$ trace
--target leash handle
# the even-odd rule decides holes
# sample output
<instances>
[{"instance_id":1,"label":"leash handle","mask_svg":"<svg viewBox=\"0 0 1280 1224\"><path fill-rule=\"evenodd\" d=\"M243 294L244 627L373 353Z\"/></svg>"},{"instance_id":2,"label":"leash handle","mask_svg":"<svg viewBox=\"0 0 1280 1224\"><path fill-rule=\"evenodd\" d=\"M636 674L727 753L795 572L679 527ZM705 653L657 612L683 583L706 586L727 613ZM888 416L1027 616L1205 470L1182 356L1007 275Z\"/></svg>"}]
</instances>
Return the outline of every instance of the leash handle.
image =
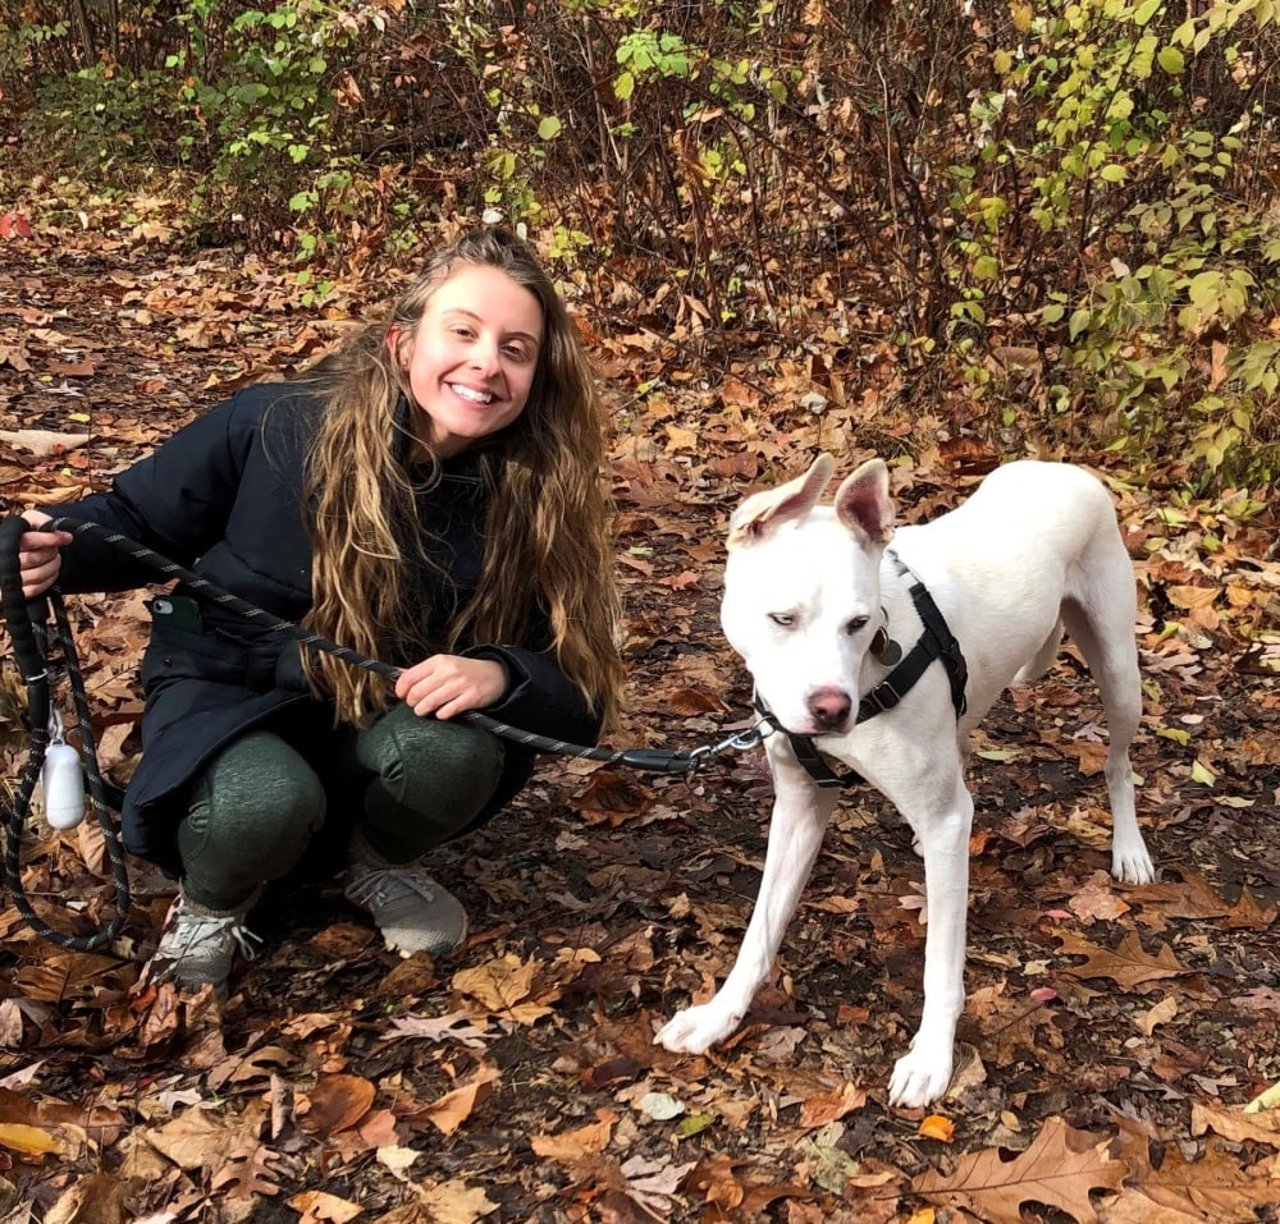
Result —
<instances>
[{"instance_id":1,"label":"leash handle","mask_svg":"<svg viewBox=\"0 0 1280 1224\"><path fill-rule=\"evenodd\" d=\"M18 665L28 689L29 712L34 733L47 732L49 717L49 691L45 661L37 639L33 621L33 609L43 610L43 597L30 601L26 600L22 591L20 553L21 536L32 528L22 516L9 516L0 523L0 587L2 594L4 615Z\"/></svg>"}]
</instances>

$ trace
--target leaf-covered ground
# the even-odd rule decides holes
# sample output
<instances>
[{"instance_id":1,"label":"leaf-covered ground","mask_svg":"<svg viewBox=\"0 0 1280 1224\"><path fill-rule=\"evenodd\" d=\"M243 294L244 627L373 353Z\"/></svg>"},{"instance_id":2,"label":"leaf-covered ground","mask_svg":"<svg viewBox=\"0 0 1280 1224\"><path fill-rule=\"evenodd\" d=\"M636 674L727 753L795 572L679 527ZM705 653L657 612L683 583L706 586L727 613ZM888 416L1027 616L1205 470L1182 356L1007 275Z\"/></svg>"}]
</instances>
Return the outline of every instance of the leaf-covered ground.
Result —
<instances>
[{"instance_id":1,"label":"leaf-covered ground","mask_svg":"<svg viewBox=\"0 0 1280 1224\"><path fill-rule=\"evenodd\" d=\"M930 1112L890 1109L884 1086L920 1015L923 939L921 866L893 809L870 789L845 796L769 987L729 1045L700 1058L671 1055L651 1044L658 1023L723 980L746 926L765 849L770 788L759 752L727 757L693 782L550 760L516 806L472 839L439 853L433 869L468 905L474 931L463 949L445 959L393 957L331 881L280 885L253 924L266 941L223 1007L138 981L174 885L136 862L131 923L111 955L70 954L33 939L13 908L0 912L0 1217L11 1221L542 1221L1215 1220L1275 1219L1280 1199L1280 1108L1241 1109L1280 1079L1280 840L1275 833L1280 760L1275 511L1242 492L1194 502L1176 495L1180 473L1122 471L1097 454L1075 454L1111 480L1139 580L1146 713L1135 751L1140 817L1162 877L1140 889L1110 880L1102 764L1106 743L1096 691L1069 647L1039 686L1006 694L977 739L967 1006L953 1091ZM829 449L845 470L878 447L891 461L904 519L924 519L954 505L1001 456L957 404L909 415L881 400L888 358L869 353L858 394L818 396L799 355L754 348L703 366L680 340L582 321L618 404L613 468L627 605L630 712L614 743L685 747L720 739L747 718L749 686L716 621L723 525L743 493ZM304 310L287 271L169 245L162 206L126 217L101 209L71 230L0 242L0 478L7 507L79 496L242 381L305 364L386 284L350 279L321 310ZM122 781L134 761L140 701L133 674L145 628L137 595L71 601L105 764ZM68 927L107 918L114 902L97 833L51 835L35 822L22 850L26 890ZM22 760L16 681L9 666L0 716L9 778Z\"/></svg>"}]
</instances>

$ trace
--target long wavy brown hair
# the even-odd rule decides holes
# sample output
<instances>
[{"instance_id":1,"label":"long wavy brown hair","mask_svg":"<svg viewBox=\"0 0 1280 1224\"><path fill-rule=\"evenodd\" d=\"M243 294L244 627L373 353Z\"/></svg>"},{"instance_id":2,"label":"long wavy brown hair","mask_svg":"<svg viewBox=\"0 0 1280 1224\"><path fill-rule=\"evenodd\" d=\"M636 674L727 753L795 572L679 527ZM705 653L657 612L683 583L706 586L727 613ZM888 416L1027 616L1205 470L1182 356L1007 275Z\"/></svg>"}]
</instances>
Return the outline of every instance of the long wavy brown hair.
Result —
<instances>
[{"instance_id":1,"label":"long wavy brown hair","mask_svg":"<svg viewBox=\"0 0 1280 1224\"><path fill-rule=\"evenodd\" d=\"M421 438L403 436L413 425L397 418L397 404L413 398L401 362L432 295L464 264L496 267L535 295L542 307L544 336L526 409L503 433L503 443L477 452L490 497L484 559L476 595L453 616L446 652L468 643L522 642L539 602L550 624L553 650L560 665L607 724L616 718L623 684L617 638L620 610L614 571L607 498L601 484L605 453L605 412L591 366L556 289L526 245L502 229L470 232L437 254L397 301L389 318L366 326L347 345L308 372L325 386L323 415L309 453L306 476L311 532L313 605L304 622L312 630L378 658L395 643L422 641L424 612L405 576L426 551L409 558L405 548L419 548L415 532L396 531L396 524L415 523L415 487L402 457L410 447L438 473L438 461ZM326 654L303 653L312 690L332 698L340 721L361 723L390 704L385 682ZM393 328L400 330L397 354L386 341Z\"/></svg>"}]
</instances>

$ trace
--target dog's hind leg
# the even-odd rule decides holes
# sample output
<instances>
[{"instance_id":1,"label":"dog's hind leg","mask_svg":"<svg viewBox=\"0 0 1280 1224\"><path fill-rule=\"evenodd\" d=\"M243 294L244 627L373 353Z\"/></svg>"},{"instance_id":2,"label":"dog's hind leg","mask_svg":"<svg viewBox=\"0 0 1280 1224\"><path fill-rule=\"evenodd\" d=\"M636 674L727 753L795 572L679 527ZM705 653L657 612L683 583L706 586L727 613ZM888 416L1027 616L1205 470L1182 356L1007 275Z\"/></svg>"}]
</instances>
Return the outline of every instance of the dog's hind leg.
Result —
<instances>
[{"instance_id":1,"label":"dog's hind leg","mask_svg":"<svg viewBox=\"0 0 1280 1224\"><path fill-rule=\"evenodd\" d=\"M737 960L721 988L709 1002L679 1011L656 1035L655 1042L675 1052L700 1053L734 1033L759 988L767 980L783 937L811 871L836 801L836 792L817 787L802 770L789 747L781 746L776 736L766 743L775 785L775 800L769 831L765 863L758 896Z\"/></svg>"},{"instance_id":2,"label":"dog's hind leg","mask_svg":"<svg viewBox=\"0 0 1280 1224\"><path fill-rule=\"evenodd\" d=\"M1063 603L1062 614L1068 632L1081 651L1100 690L1109 733L1109 747L1105 770L1113 821L1112 875L1119 880L1142 884L1155 880L1155 870L1136 819L1134 785L1128 752L1141 718L1141 683L1134 630L1135 610L1133 569L1118 535L1100 541L1080 567L1082 581Z\"/></svg>"},{"instance_id":3,"label":"dog's hind leg","mask_svg":"<svg viewBox=\"0 0 1280 1224\"><path fill-rule=\"evenodd\" d=\"M1053 663L1061 646L1063 630L1063 623L1059 621L1037 651L1033 658L1022 666L1014 677L1014 683L1029 683L1046 672Z\"/></svg>"}]
</instances>

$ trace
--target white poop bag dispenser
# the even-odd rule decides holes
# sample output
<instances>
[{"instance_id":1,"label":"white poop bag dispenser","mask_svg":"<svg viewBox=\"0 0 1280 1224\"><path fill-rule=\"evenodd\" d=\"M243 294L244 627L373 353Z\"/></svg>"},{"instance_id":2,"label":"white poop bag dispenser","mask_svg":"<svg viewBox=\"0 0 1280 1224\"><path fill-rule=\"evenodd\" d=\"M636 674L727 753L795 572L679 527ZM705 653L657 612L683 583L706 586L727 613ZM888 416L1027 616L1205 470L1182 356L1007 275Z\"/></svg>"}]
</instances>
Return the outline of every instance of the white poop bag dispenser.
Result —
<instances>
[{"instance_id":1,"label":"white poop bag dispenser","mask_svg":"<svg viewBox=\"0 0 1280 1224\"><path fill-rule=\"evenodd\" d=\"M83 769L80 754L74 746L66 742L62 720L56 709L51 709L49 723L51 741L46 751L42 769L41 780L46 822L54 829L68 830L80 825L85 813L85 790Z\"/></svg>"}]
</instances>

